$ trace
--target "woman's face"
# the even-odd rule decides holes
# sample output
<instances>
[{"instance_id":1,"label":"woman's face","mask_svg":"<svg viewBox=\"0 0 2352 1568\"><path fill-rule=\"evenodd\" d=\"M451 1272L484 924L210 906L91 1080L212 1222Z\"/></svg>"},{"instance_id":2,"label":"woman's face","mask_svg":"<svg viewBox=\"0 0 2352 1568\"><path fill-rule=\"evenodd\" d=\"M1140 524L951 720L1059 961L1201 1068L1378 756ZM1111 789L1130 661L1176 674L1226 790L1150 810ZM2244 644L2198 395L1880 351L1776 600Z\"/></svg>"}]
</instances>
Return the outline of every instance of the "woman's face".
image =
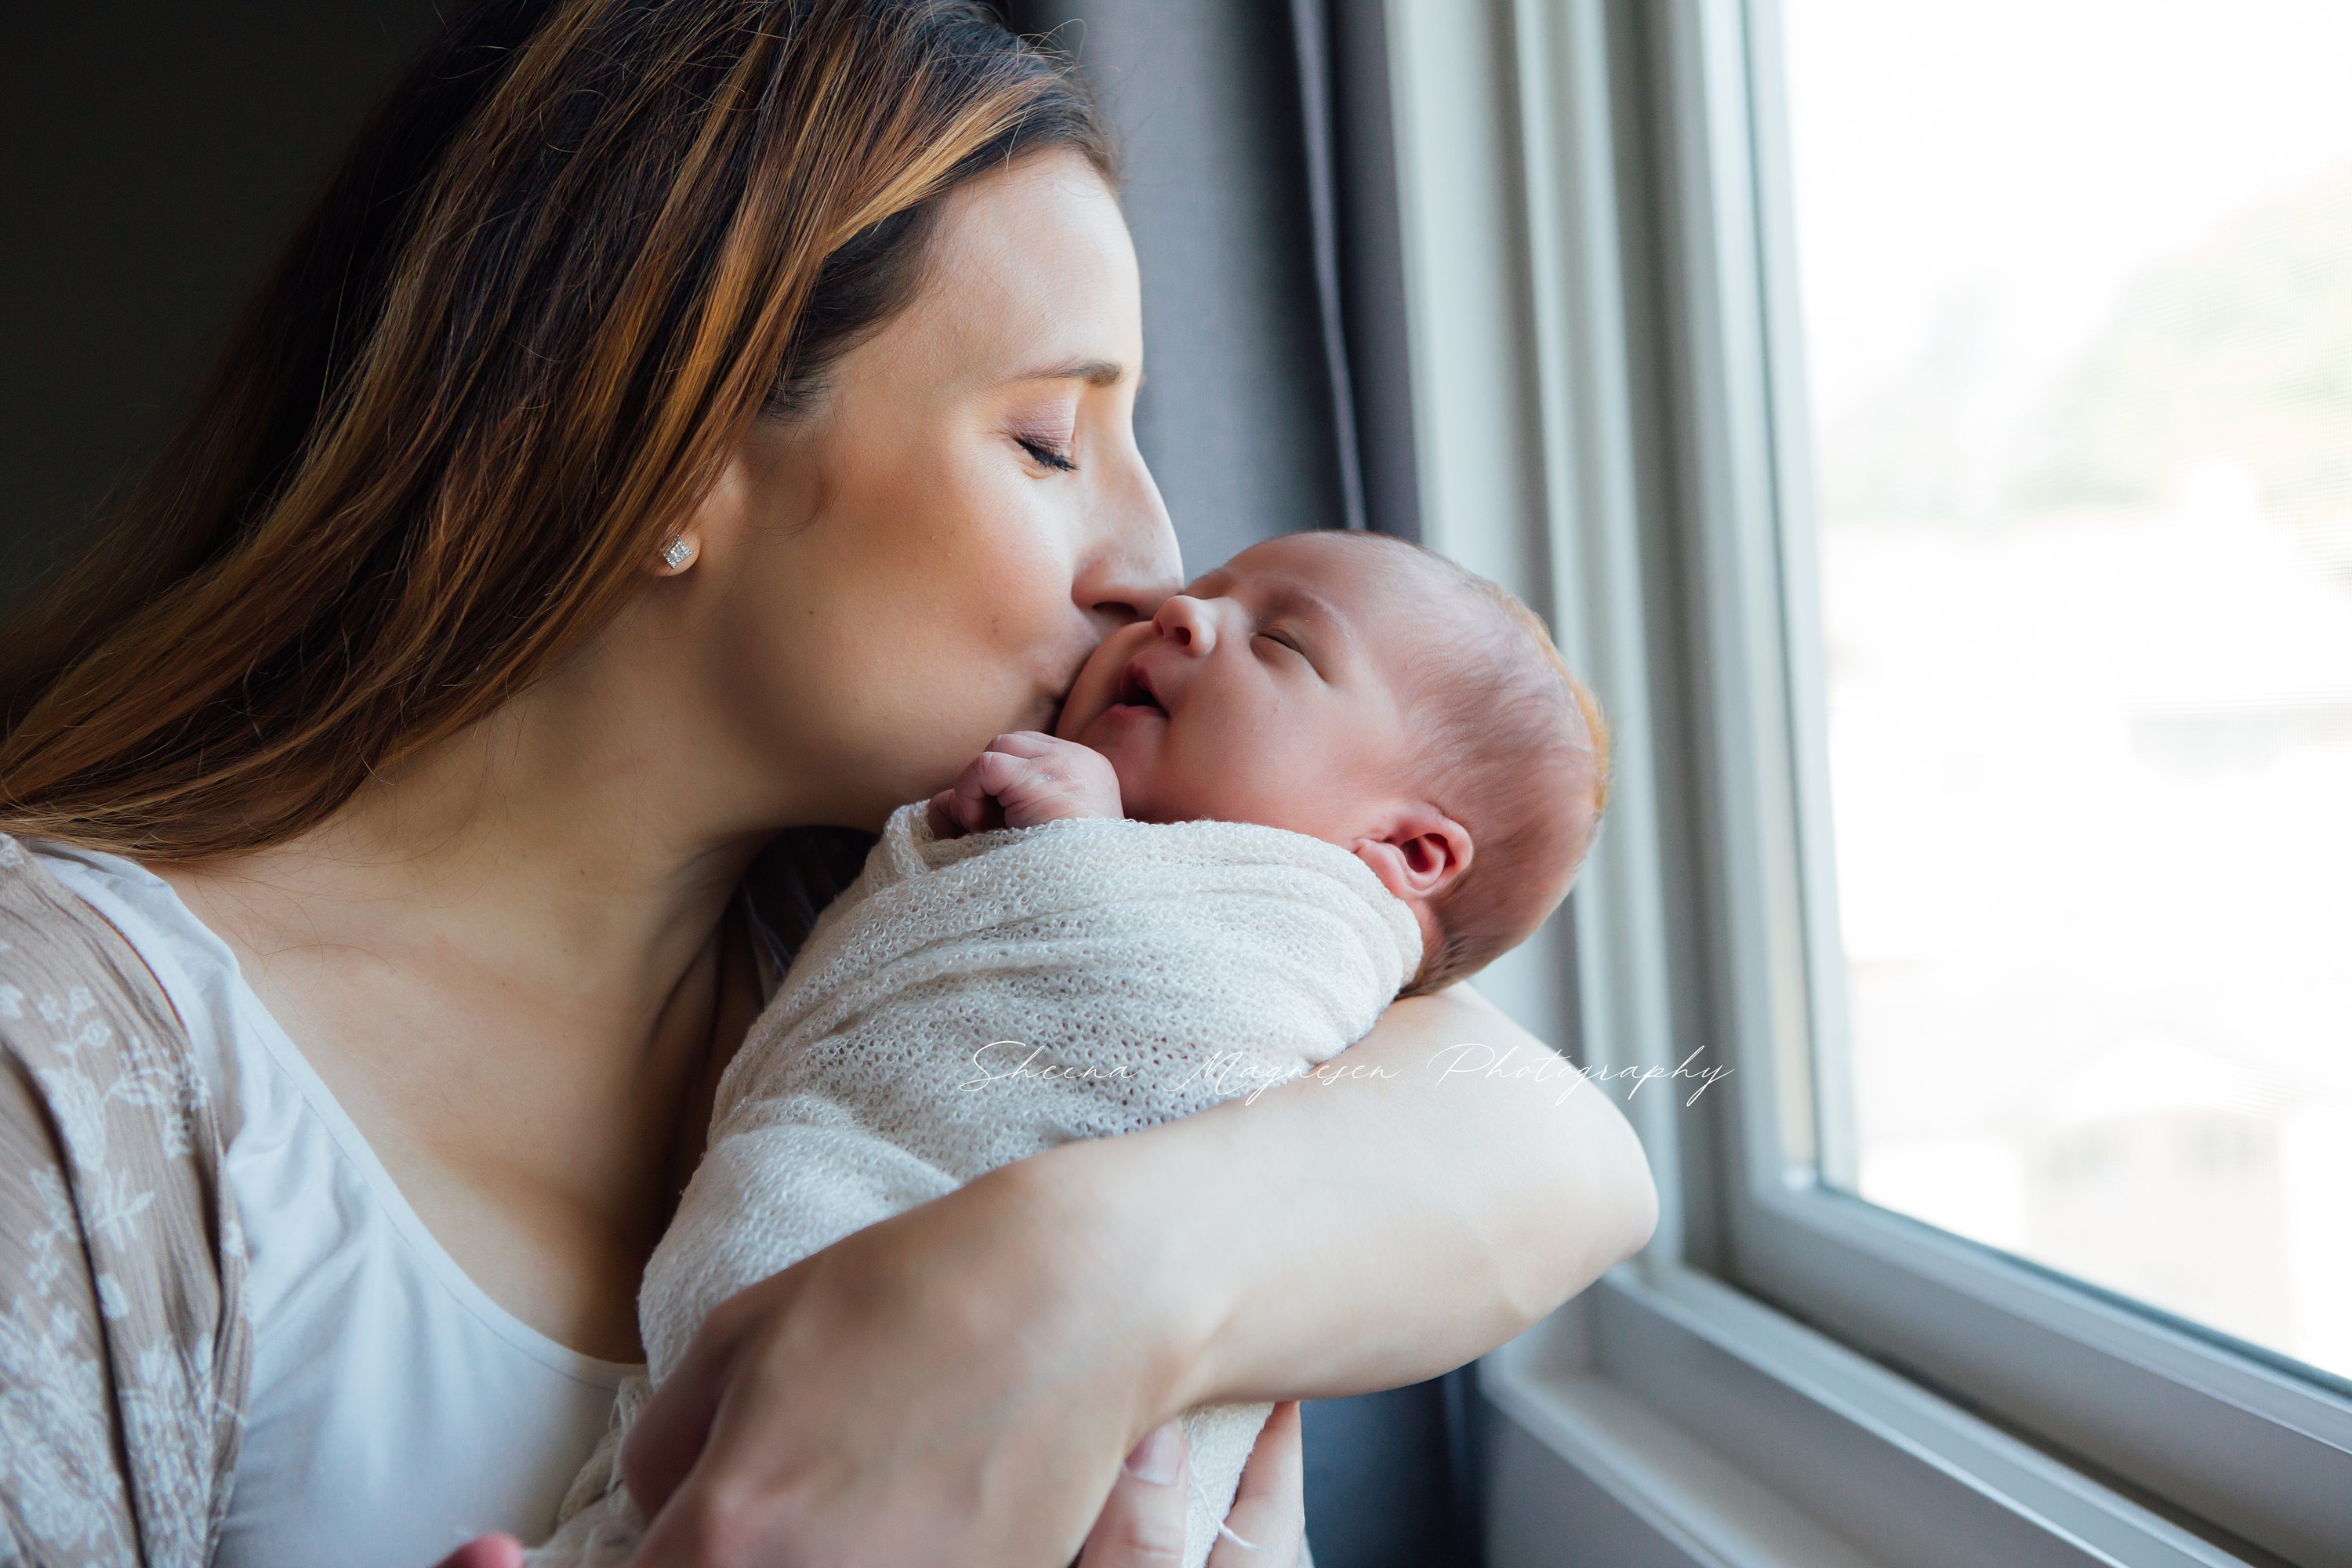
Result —
<instances>
[{"instance_id":1,"label":"woman's face","mask_svg":"<svg viewBox=\"0 0 2352 1568\"><path fill-rule=\"evenodd\" d=\"M1134 249L1110 189L1082 157L1058 153L1032 157L965 184L944 202L914 300L838 361L822 407L802 422L757 429L698 516L702 554L687 574L709 607L690 624L724 726L755 767L772 768L791 819L878 827L891 807L940 789L997 732L1050 727L1079 668L1105 634L1150 614L1182 581L1178 547L1166 510L1133 439L1132 411L1141 369L1139 290Z\"/></svg>"}]
</instances>

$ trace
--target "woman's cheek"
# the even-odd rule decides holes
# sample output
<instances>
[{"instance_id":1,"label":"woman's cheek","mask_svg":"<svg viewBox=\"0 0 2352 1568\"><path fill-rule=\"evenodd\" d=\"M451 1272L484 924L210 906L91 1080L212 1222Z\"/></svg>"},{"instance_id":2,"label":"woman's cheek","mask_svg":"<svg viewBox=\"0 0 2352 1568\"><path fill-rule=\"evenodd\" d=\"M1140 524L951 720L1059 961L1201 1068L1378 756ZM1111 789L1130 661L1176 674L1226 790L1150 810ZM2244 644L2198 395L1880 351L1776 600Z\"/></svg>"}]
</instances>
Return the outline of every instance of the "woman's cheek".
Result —
<instances>
[{"instance_id":1,"label":"woman's cheek","mask_svg":"<svg viewBox=\"0 0 2352 1568\"><path fill-rule=\"evenodd\" d=\"M1074 577L1071 559L1049 520L1033 514L1013 519L1010 526L995 530L996 544L990 562L979 564L966 582L966 590L987 603L986 634L998 657L1013 661L1029 679L1046 679L1049 669L1066 679L1074 678L1087 650L1072 647Z\"/></svg>"}]
</instances>

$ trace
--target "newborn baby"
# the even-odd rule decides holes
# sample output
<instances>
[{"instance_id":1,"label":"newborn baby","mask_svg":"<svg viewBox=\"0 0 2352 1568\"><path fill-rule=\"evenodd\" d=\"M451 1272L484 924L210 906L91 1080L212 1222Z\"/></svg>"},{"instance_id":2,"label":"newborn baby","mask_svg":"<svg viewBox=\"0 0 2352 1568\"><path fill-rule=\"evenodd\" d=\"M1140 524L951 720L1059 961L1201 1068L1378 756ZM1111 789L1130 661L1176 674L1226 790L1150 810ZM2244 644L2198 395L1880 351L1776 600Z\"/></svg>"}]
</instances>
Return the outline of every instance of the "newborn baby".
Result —
<instances>
[{"instance_id":1,"label":"newborn baby","mask_svg":"<svg viewBox=\"0 0 2352 1568\"><path fill-rule=\"evenodd\" d=\"M931 805L940 834L1097 816L1166 824L1204 818L1282 826L1354 853L1411 911L1423 938L1423 959L1405 994L1426 993L1475 971L1529 935L1564 897L1605 805L1608 735L1596 703L1562 661L1541 622L1512 595L1433 552L1388 534L1326 530L1280 536L1245 551L1099 646L1073 685L1052 738L1028 731L998 737Z\"/></svg>"},{"instance_id":2,"label":"newborn baby","mask_svg":"<svg viewBox=\"0 0 2352 1568\"><path fill-rule=\"evenodd\" d=\"M1534 616L1500 589L1428 550L1385 535L1327 531L1282 536L1248 549L1099 646L1073 684L1055 732L1001 735L940 795L897 810L857 880L827 908L718 1087L709 1150L648 1268L639 1307L652 1383L671 1373L700 1321L725 1298L845 1235L1053 1143L1154 1126L1309 1070L1360 1037L1397 994L1430 991L1472 973L1531 933L1565 895L1605 804L1608 741L1597 710ZM529 1557L534 1563L620 1563L644 1528L615 1472L619 1443L651 1386L637 1379L565 1505L558 1536ZM1186 1413L1193 1488L1186 1564L1204 1563L1269 1405L1246 1404Z\"/></svg>"}]
</instances>

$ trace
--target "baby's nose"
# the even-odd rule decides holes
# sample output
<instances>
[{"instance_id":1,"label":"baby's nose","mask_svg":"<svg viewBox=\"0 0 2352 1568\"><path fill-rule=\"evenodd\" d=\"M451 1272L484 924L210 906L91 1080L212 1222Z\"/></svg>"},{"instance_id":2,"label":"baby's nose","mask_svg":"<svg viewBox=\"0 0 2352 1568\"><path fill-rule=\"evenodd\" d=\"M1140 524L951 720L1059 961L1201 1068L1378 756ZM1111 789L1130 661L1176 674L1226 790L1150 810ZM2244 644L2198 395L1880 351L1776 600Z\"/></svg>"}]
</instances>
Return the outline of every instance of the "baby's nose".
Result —
<instances>
[{"instance_id":1,"label":"baby's nose","mask_svg":"<svg viewBox=\"0 0 2352 1568\"><path fill-rule=\"evenodd\" d=\"M1190 595L1176 595L1164 601L1154 619L1160 636L1195 653L1206 653L1214 643L1213 618L1203 602Z\"/></svg>"}]
</instances>

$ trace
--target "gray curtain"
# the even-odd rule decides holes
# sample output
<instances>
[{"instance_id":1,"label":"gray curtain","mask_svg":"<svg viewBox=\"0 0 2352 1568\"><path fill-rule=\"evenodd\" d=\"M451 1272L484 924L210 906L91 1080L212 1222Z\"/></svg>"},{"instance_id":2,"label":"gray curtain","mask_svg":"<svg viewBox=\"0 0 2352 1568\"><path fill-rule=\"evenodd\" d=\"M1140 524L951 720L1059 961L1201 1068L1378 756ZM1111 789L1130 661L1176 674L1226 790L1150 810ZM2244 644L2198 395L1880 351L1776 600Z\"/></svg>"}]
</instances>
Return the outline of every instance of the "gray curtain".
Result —
<instances>
[{"instance_id":1,"label":"gray curtain","mask_svg":"<svg viewBox=\"0 0 2352 1568\"><path fill-rule=\"evenodd\" d=\"M1263 537L1310 527L1372 528L1418 537L1383 16L1380 0L1001 0L1001 11L1022 31L1049 37L1081 60L1121 132L1128 174L1123 199L1141 266L1148 378L1138 409L1139 437L1170 505L1192 574ZM1306 1411L1309 1533L1318 1568L1423 1568L1476 1560L1468 1485L1465 1373L1387 1394L1310 1405Z\"/></svg>"},{"instance_id":2,"label":"gray curtain","mask_svg":"<svg viewBox=\"0 0 2352 1568\"><path fill-rule=\"evenodd\" d=\"M1141 261L1149 379L1138 411L1139 432L1196 572L1268 535L1308 527L1373 527L1416 534L1381 17L1375 0L1004 0L999 7L1022 31L1049 38L1080 58L1121 131L1127 174L1124 201Z\"/></svg>"}]
</instances>

